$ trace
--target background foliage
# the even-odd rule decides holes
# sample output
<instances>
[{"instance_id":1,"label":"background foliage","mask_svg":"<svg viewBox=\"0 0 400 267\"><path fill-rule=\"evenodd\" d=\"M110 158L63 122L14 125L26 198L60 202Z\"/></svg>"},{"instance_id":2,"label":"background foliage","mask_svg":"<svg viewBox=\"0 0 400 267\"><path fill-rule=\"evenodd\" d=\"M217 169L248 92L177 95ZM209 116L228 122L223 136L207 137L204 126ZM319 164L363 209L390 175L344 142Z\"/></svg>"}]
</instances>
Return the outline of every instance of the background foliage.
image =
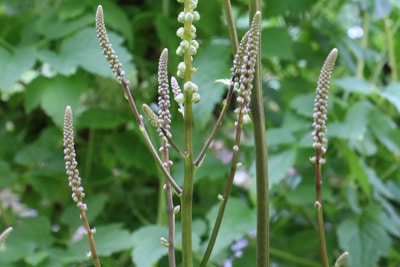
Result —
<instances>
[{"instance_id":1,"label":"background foliage","mask_svg":"<svg viewBox=\"0 0 400 267\"><path fill-rule=\"evenodd\" d=\"M0 169L1 230L10 225L15 229L0 250L0 266L87 266L87 241L82 237L78 212L71 200L64 169L62 150L62 119L66 104L72 106L76 117L76 136L78 159L87 197L89 219L97 229L95 240L104 266L151 266L160 260L159 266L165 266L167 250L160 245L159 238L166 235L166 213L160 176L150 155L144 145L122 93L98 47L94 27L94 16L97 5L102 4L114 48L118 53L134 89L133 93L139 103L152 103L156 96L156 77L158 57L164 46L170 50L170 73L175 74L177 60L173 55L179 41L176 36L178 5L175 1L136 0L132 1L58 0L1 0L0 5ZM344 249L350 252L349 267L399 266L400 258L400 132L399 128L400 96L399 70L400 54L400 2L396 0L315 1L311 0L266 0L263 12L262 51L271 187L271 261L278 266L318 266L319 256L315 221L313 167L307 159L313 154L311 138L313 95L320 67L331 48L339 47L339 61L334 72L329 105L327 162L324 166L324 194L328 248L332 262ZM231 50L220 1L199 1L200 21L197 25L201 45L194 63L198 70L193 79L200 85L201 103L196 106L195 149L200 147L212 124L224 93L224 85L213 81L229 77ZM255 191L251 128L247 127L242 152L243 168L229 205L210 265L254 266ZM234 116L226 119L213 150L208 155L196 177L194 214L195 218L194 239L195 258L201 255L216 213L217 195L222 191L227 170L225 160L229 159ZM247 0L238 0L233 3L239 33L243 34L248 25ZM172 132L177 143L182 144L182 122L177 111L173 116ZM174 161L173 173L178 182L182 182L182 164L177 156Z\"/></svg>"}]
</instances>

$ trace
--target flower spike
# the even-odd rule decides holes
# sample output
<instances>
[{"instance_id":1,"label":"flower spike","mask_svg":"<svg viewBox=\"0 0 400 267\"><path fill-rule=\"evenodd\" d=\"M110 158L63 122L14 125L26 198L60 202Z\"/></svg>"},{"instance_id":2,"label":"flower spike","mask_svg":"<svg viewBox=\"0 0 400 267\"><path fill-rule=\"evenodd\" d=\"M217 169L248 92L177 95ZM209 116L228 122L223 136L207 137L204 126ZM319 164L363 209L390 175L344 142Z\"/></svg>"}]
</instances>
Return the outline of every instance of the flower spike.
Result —
<instances>
[{"instance_id":1,"label":"flower spike","mask_svg":"<svg viewBox=\"0 0 400 267\"><path fill-rule=\"evenodd\" d=\"M315 128L312 134L313 138L313 148L320 150L323 155L326 151L327 138L326 140L325 135L327 130L326 126L327 116L328 92L331 76L336 59L338 54L338 51L335 47L329 54L324 63L321 70L316 90L316 94L313 113L314 121L312 125Z\"/></svg>"},{"instance_id":2,"label":"flower spike","mask_svg":"<svg viewBox=\"0 0 400 267\"><path fill-rule=\"evenodd\" d=\"M112 46L106 31L104 20L103 10L100 4L97 9L95 22L97 35L102 51L112 70L114 74L118 79L121 83L124 79L125 72L122 69L122 65L119 60L117 55Z\"/></svg>"}]
</instances>

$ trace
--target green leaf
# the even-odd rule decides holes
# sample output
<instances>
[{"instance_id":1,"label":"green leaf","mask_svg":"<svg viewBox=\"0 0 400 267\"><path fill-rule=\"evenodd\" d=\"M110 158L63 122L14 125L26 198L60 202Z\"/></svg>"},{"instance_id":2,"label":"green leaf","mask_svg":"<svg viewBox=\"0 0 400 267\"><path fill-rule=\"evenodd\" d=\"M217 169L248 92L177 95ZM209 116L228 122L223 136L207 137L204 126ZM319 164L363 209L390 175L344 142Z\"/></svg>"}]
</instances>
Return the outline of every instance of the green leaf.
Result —
<instances>
[{"instance_id":1,"label":"green leaf","mask_svg":"<svg viewBox=\"0 0 400 267\"><path fill-rule=\"evenodd\" d=\"M350 170L349 174L353 180L354 179L355 179L362 190L367 197L370 197L371 187L368 176L364 167L364 166L359 157L350 147L346 145L342 145L341 147L342 155Z\"/></svg>"},{"instance_id":2,"label":"green leaf","mask_svg":"<svg viewBox=\"0 0 400 267\"><path fill-rule=\"evenodd\" d=\"M276 57L280 58L284 60L294 60L294 55L292 45L292 41L290 36L286 28L278 27L263 28L261 35L262 37L261 43L262 55L263 59L267 58Z\"/></svg>"},{"instance_id":3,"label":"green leaf","mask_svg":"<svg viewBox=\"0 0 400 267\"><path fill-rule=\"evenodd\" d=\"M337 231L340 247L344 250L349 252L348 265L351 266L373 266L378 263L379 258L388 255L390 246L390 238L387 232L383 229L381 225L374 221L368 218L360 218L358 219L350 219L346 220L340 224Z\"/></svg>"},{"instance_id":4,"label":"green leaf","mask_svg":"<svg viewBox=\"0 0 400 267\"><path fill-rule=\"evenodd\" d=\"M109 197L103 194L90 194L84 198L84 202L86 203L88 208L87 213L87 217L89 222L93 222L104 210L105 205L109 198ZM66 208L65 208L60 217L61 222L68 225L72 228L76 228L83 224L80 218L79 211L74 201L73 203L71 197L71 204ZM65 178L65 183L68 183L67 178ZM70 196L70 193L66 194L66 195Z\"/></svg>"},{"instance_id":5,"label":"green leaf","mask_svg":"<svg viewBox=\"0 0 400 267\"><path fill-rule=\"evenodd\" d=\"M132 258L134 263L138 266L143 267L152 267L161 257L166 256L168 252L167 248L162 246L160 242L161 237L167 238L168 230L166 227L159 226L153 225L142 227L133 233L132 239L134 243L134 247L131 253Z\"/></svg>"},{"instance_id":6,"label":"green leaf","mask_svg":"<svg viewBox=\"0 0 400 267\"><path fill-rule=\"evenodd\" d=\"M300 95L293 99L290 103L290 107L294 110L299 114L308 118L312 118L313 116L313 111L315 94L313 93L307 93L309 94L304 94Z\"/></svg>"},{"instance_id":7,"label":"green leaf","mask_svg":"<svg viewBox=\"0 0 400 267\"><path fill-rule=\"evenodd\" d=\"M42 60L52 66L56 72L66 75L70 75L76 72L77 67L81 67L91 73L106 77L115 77L108 63L102 53L96 36L96 32L95 28L84 28L64 40L61 45L59 52L57 53L45 50L40 53ZM131 63L132 57L128 51L122 45L124 39L109 31L108 34L114 49L116 52L123 67L129 78L134 72L134 65Z\"/></svg>"},{"instance_id":8,"label":"green leaf","mask_svg":"<svg viewBox=\"0 0 400 267\"><path fill-rule=\"evenodd\" d=\"M29 112L38 106L39 104L45 112L54 122L58 127L63 128L63 121L65 109L67 105L71 106L73 112L77 112L80 102L80 97L82 93L89 89L89 86L87 86L86 81L82 76L75 75L67 78L62 76L57 76L51 79L42 77L37 78L26 87L25 108Z\"/></svg>"},{"instance_id":9,"label":"green leaf","mask_svg":"<svg viewBox=\"0 0 400 267\"><path fill-rule=\"evenodd\" d=\"M398 112L400 112L400 82L396 82L389 85L385 90L381 91L380 90L380 95L394 105Z\"/></svg>"},{"instance_id":10,"label":"green leaf","mask_svg":"<svg viewBox=\"0 0 400 267\"><path fill-rule=\"evenodd\" d=\"M113 110L107 110L99 108L92 108L87 110L81 114L77 121L77 126L81 128L104 129L112 129L125 122L125 117L121 114Z\"/></svg>"},{"instance_id":11,"label":"green leaf","mask_svg":"<svg viewBox=\"0 0 400 267\"><path fill-rule=\"evenodd\" d=\"M226 165L221 160L221 159L215 157L214 155L208 154L207 156L202 163L200 167L196 173L196 182L197 182L202 179L207 178L211 180L219 179L222 177L226 177L228 172L228 169ZM229 163L231 159L231 157L230 153L227 158L224 159L228 161Z\"/></svg>"},{"instance_id":12,"label":"green leaf","mask_svg":"<svg viewBox=\"0 0 400 267\"><path fill-rule=\"evenodd\" d=\"M294 136L291 132L284 128L271 128L273 129L268 129L267 134L267 145L273 147L271 146L283 145L287 145L295 143L296 140Z\"/></svg>"},{"instance_id":13,"label":"green leaf","mask_svg":"<svg viewBox=\"0 0 400 267\"><path fill-rule=\"evenodd\" d=\"M217 239L215 243L213 253L211 257L214 255L218 255L221 251L226 249L232 242L241 238L247 234L251 230L255 228L256 219L256 215L255 210L249 208L242 200L235 198L229 198L225 212ZM206 215L206 217L211 227L214 225L215 219L217 215L220 204L215 204Z\"/></svg>"},{"instance_id":14,"label":"green leaf","mask_svg":"<svg viewBox=\"0 0 400 267\"><path fill-rule=\"evenodd\" d=\"M5 92L10 90L13 85L18 81L23 73L28 70L32 68L36 60L36 51L34 47L25 47L17 48L11 53L4 49L5 48L0 47L0 92L3 91Z\"/></svg>"},{"instance_id":15,"label":"green leaf","mask_svg":"<svg viewBox=\"0 0 400 267\"><path fill-rule=\"evenodd\" d=\"M132 235L128 230L122 228L122 224L110 224L110 225L95 227L96 231L94 235L94 239L97 252L99 256L103 256L107 257L114 253L129 249L133 246L133 242ZM88 241L85 235L78 242L74 243L69 247L67 251L59 251L59 258L66 262L82 261L87 259L86 254L90 250Z\"/></svg>"},{"instance_id":16,"label":"green leaf","mask_svg":"<svg viewBox=\"0 0 400 267\"><path fill-rule=\"evenodd\" d=\"M334 83L346 91L351 93L355 93L366 94L366 95L375 93L375 91L371 84L369 83L365 80L353 77L346 77L342 78L333 80Z\"/></svg>"},{"instance_id":17,"label":"green leaf","mask_svg":"<svg viewBox=\"0 0 400 267\"><path fill-rule=\"evenodd\" d=\"M62 37L67 36L76 31L83 28L88 25L92 24L94 20L93 14L88 14L84 16L80 17L76 17L68 21L61 21L58 17L59 15L65 16L65 14L59 14L60 10L54 7L47 10L41 15L37 21L34 22L35 31L44 36L49 40L58 39Z\"/></svg>"},{"instance_id":18,"label":"green leaf","mask_svg":"<svg viewBox=\"0 0 400 267\"><path fill-rule=\"evenodd\" d=\"M294 166L295 161L297 153L297 149L289 149L278 153L269 155L268 161L269 179L270 180L269 187L272 188L272 186L278 183L286 176L286 172L292 167Z\"/></svg>"},{"instance_id":19,"label":"green leaf","mask_svg":"<svg viewBox=\"0 0 400 267\"><path fill-rule=\"evenodd\" d=\"M36 217L22 219L13 226L13 230L6 242L7 250L0 251L0 262L11 262L20 259L41 260L40 255L36 254L38 250L43 251L52 244L53 238L51 235L51 229L50 222L47 218L40 216Z\"/></svg>"},{"instance_id":20,"label":"green leaf","mask_svg":"<svg viewBox=\"0 0 400 267\"><path fill-rule=\"evenodd\" d=\"M226 87L219 83L215 83L215 80L229 76L229 68L226 63L230 55L230 50L227 46L219 44L212 44L203 49L200 49L194 60L194 66L199 69L193 76L193 81L198 85L201 98L201 103L194 105L194 109L193 113L195 125L200 128L204 128L210 119L215 106L218 103L222 103L224 93L226 92ZM233 103L235 99L233 96Z\"/></svg>"},{"instance_id":21,"label":"green leaf","mask_svg":"<svg viewBox=\"0 0 400 267\"><path fill-rule=\"evenodd\" d=\"M0 159L0 188L3 188L12 184L17 180L17 173L12 170L9 164L6 162Z\"/></svg>"}]
</instances>

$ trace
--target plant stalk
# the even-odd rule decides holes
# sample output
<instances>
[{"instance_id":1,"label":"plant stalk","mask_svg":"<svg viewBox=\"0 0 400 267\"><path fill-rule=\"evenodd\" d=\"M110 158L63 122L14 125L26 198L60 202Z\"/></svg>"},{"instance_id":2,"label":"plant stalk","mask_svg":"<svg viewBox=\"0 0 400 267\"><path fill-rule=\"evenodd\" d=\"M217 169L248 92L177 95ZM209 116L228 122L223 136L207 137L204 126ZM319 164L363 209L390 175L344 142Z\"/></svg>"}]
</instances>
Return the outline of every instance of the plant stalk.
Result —
<instances>
[{"instance_id":1,"label":"plant stalk","mask_svg":"<svg viewBox=\"0 0 400 267\"><path fill-rule=\"evenodd\" d=\"M257 205L257 243L256 254L257 260L256 267L269 267L269 189L268 166L267 144L265 122L262 88L261 59L261 32L260 34L260 39L255 70L255 76L253 82L253 90L250 104L253 124L254 140L256 167L256 183ZM252 18L257 11L261 11L261 0L250 0L250 18Z\"/></svg>"}]
</instances>

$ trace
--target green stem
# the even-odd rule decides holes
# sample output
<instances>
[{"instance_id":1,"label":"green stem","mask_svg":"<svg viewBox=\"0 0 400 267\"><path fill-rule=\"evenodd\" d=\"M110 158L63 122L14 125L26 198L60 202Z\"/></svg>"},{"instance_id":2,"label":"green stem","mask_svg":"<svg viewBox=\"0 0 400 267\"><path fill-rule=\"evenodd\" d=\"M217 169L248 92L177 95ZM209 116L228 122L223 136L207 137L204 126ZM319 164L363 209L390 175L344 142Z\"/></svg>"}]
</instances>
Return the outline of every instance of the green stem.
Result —
<instances>
[{"instance_id":1,"label":"green stem","mask_svg":"<svg viewBox=\"0 0 400 267\"><path fill-rule=\"evenodd\" d=\"M237 32L233 16L232 8L231 5L230 0L224 0L223 3L226 19L227 24L229 32L233 54L234 56L239 46Z\"/></svg>"},{"instance_id":2,"label":"green stem","mask_svg":"<svg viewBox=\"0 0 400 267\"><path fill-rule=\"evenodd\" d=\"M369 22L369 15L367 12L363 12L363 30L364 34L361 40L361 47L363 48L362 53L362 57L357 59L356 72L356 77L361 79L364 75L364 68L365 64L364 55L365 48L367 47L368 43Z\"/></svg>"},{"instance_id":3,"label":"green stem","mask_svg":"<svg viewBox=\"0 0 400 267\"><path fill-rule=\"evenodd\" d=\"M262 88L261 61L261 35L257 55L257 61L255 71L255 75L253 83L253 91L250 105L253 123L254 140L255 148L256 172L257 216L257 245L256 252L257 262L256 267L269 267L269 189L268 166L268 159L267 150L265 121ZM261 11L261 0L250 0L250 18L253 18L256 11Z\"/></svg>"},{"instance_id":4,"label":"green stem","mask_svg":"<svg viewBox=\"0 0 400 267\"><path fill-rule=\"evenodd\" d=\"M205 267L210 257L216 241L222 221L224 213L230 193L232 186L237 167L239 151L239 148L241 137L243 121L243 110L246 104L242 103L239 111L237 123L236 133L235 140L234 144L237 149L233 149L232 161L231 162L231 167L228 180L225 189L224 193L222 197L221 203L213 229L207 246L206 251L201 262L200 267Z\"/></svg>"},{"instance_id":5,"label":"green stem","mask_svg":"<svg viewBox=\"0 0 400 267\"><path fill-rule=\"evenodd\" d=\"M384 24L386 40L388 55L388 62L391 69L391 81L397 81L397 67L395 54L393 40L393 33L390 27L390 22L389 18L385 17L384 20Z\"/></svg>"},{"instance_id":6,"label":"green stem","mask_svg":"<svg viewBox=\"0 0 400 267\"><path fill-rule=\"evenodd\" d=\"M327 252L325 235L323 215L322 194L322 184L321 165L320 161L322 157L322 152L321 148L316 150L315 175L316 197L315 207L317 210L317 220L319 240L320 246L320 250L322 265L324 267L329 267Z\"/></svg>"},{"instance_id":7,"label":"green stem","mask_svg":"<svg viewBox=\"0 0 400 267\"><path fill-rule=\"evenodd\" d=\"M184 139L186 156L184 160L185 160L185 168L184 179L183 192L181 198L181 211L182 233L182 266L189 267L193 267L192 250L192 208L193 202L192 200L193 196L194 174L195 167L193 163L192 134L192 92L185 92L185 97L184 112L185 116L184 119Z\"/></svg>"},{"instance_id":8,"label":"green stem","mask_svg":"<svg viewBox=\"0 0 400 267\"><path fill-rule=\"evenodd\" d=\"M192 101L193 93L192 89L184 89L184 155L185 153L184 164L185 166L183 192L181 198L181 212L182 234L182 266L187 267L193 267L192 234L192 215L194 176L194 172L195 170L193 152L193 105ZM192 57L187 49L183 55L183 57L186 68L184 75L184 83L191 82L192 80ZM192 22L187 20L184 23L184 39L190 44L192 40L191 33ZM186 0L184 2L184 11L189 13L191 9L189 7L190 1Z\"/></svg>"}]
</instances>

